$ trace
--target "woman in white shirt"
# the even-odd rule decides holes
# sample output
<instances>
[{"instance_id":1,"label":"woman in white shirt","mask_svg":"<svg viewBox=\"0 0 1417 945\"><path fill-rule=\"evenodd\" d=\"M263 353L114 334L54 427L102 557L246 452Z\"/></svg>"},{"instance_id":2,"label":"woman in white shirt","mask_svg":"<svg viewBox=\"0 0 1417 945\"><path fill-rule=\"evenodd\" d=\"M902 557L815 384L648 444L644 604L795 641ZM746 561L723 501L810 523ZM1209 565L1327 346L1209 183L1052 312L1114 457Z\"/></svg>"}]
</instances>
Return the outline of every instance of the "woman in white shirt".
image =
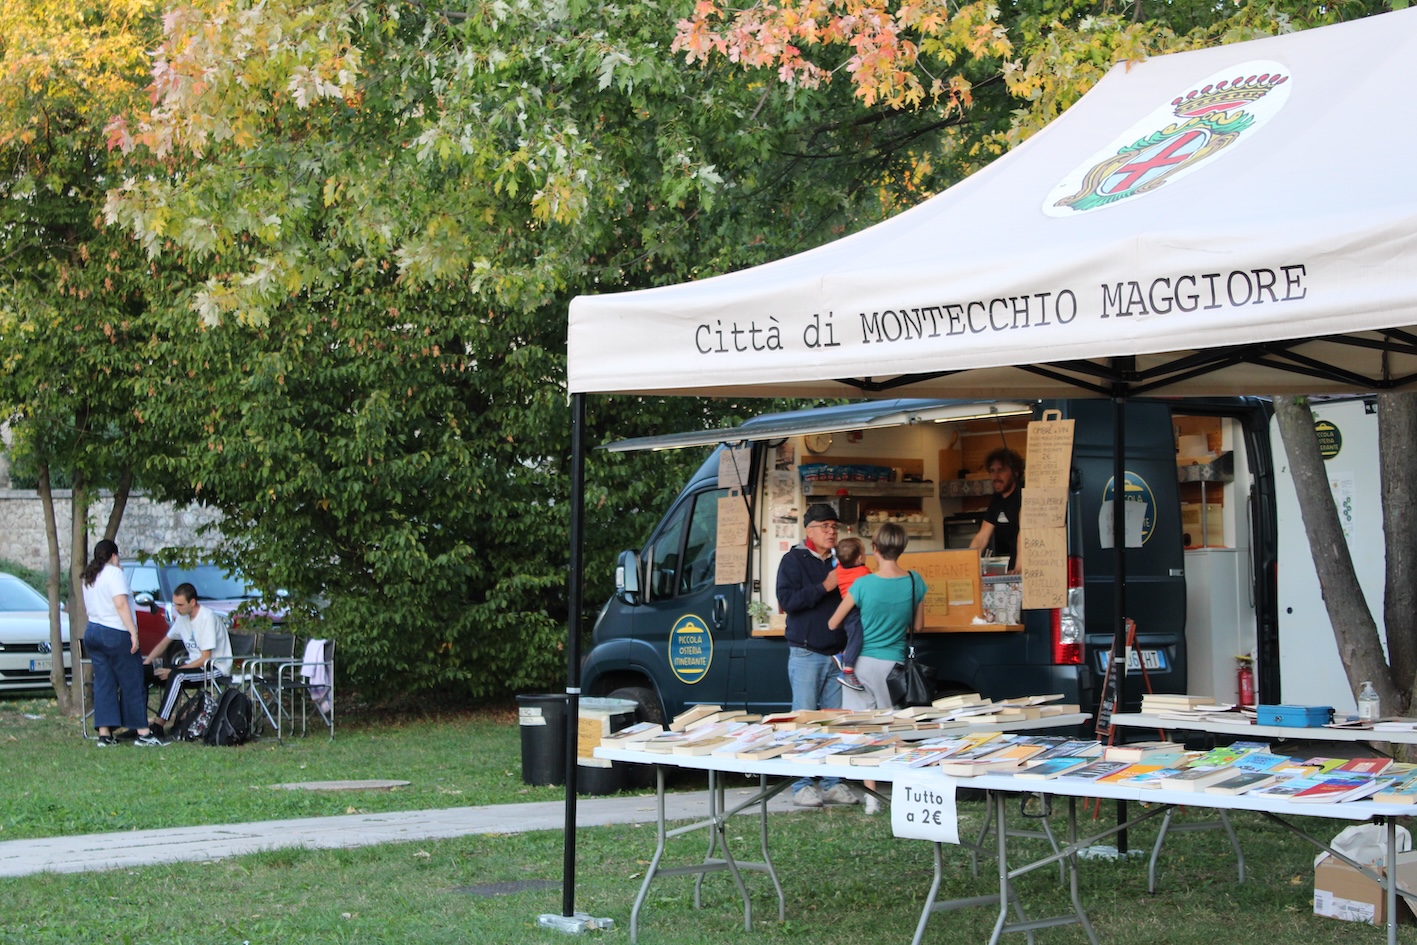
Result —
<instances>
[{"instance_id":1,"label":"woman in white shirt","mask_svg":"<svg viewBox=\"0 0 1417 945\"><path fill-rule=\"evenodd\" d=\"M94 718L99 748L117 745L112 729L121 726L137 731L136 746L159 747L165 744L151 734L147 721L146 694L134 603L121 567L116 542L105 539L95 545L92 559L82 571L84 603L88 618L82 643L93 665Z\"/></svg>"}]
</instances>

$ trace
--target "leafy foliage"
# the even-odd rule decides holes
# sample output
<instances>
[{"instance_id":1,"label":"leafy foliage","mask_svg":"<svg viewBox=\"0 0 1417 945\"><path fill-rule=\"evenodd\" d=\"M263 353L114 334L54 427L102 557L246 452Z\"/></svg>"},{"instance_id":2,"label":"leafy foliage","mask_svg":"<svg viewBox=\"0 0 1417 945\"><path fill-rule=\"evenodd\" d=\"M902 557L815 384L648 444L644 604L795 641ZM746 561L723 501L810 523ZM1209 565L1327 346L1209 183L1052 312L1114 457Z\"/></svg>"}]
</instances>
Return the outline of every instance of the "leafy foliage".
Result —
<instances>
[{"instance_id":1,"label":"leafy foliage","mask_svg":"<svg viewBox=\"0 0 1417 945\"><path fill-rule=\"evenodd\" d=\"M857 97L866 105L882 103L892 108L926 108L967 121L975 133L957 149L964 158L993 157L1036 132L1089 90L1114 65L1157 55L1327 24L1379 12L1389 6L1369 0L1356 0L1319 6L1288 2L1223 5L1190 2L1113 4L1050 0L1001 4L992 0L955 4L918 0L778 0L736 9L715 0L699 0L690 16L679 21L673 47L690 63L722 60L752 71L772 69L778 81L794 87L817 88L844 71ZM966 159L960 166L965 173L977 167Z\"/></svg>"},{"instance_id":2,"label":"leafy foliage","mask_svg":"<svg viewBox=\"0 0 1417 945\"><path fill-rule=\"evenodd\" d=\"M153 4L139 0L104 0L88 3L0 0L0 258L5 261L0 293L0 417L11 426L20 471L40 483L72 485L76 492L75 513L82 526L92 487L123 487L135 456L146 447L126 382L135 369L134 350L141 340L148 263L126 234L101 228L101 209L114 167L104 141L103 125L114 112L129 107L142 90L147 45L154 39ZM72 536L71 558L87 559L83 533L56 524L57 534ZM51 586L51 641L59 644L58 601L65 595ZM52 540L47 569L57 577L61 557ZM58 668L53 677L67 708L72 706ZM81 599L71 617L82 622Z\"/></svg>"},{"instance_id":3,"label":"leafy foliage","mask_svg":"<svg viewBox=\"0 0 1417 945\"><path fill-rule=\"evenodd\" d=\"M153 105L112 121L108 139L140 166L110 191L105 214L139 240L162 271L200 273L199 282L168 275L152 286L150 342L134 382L145 427L177 432L179 443L141 467L145 487L179 501L202 500L224 511L225 554L268 591L281 586L306 603L299 617L340 640L342 663L366 689L486 693L546 686L561 674L567 602L569 417L565 387L565 310L572 295L675 282L781 256L874 221L932 178L917 156L946 127L933 117L861 109L848 94L729 83L715 70L684 70L668 50L669 11L660 4L496 3L437 13L409 3L323 5L205 2L168 13L156 61ZM588 609L607 595L616 550L638 544L698 456L591 454L587 517ZM589 405L589 442L739 420L742 404L611 396Z\"/></svg>"}]
</instances>

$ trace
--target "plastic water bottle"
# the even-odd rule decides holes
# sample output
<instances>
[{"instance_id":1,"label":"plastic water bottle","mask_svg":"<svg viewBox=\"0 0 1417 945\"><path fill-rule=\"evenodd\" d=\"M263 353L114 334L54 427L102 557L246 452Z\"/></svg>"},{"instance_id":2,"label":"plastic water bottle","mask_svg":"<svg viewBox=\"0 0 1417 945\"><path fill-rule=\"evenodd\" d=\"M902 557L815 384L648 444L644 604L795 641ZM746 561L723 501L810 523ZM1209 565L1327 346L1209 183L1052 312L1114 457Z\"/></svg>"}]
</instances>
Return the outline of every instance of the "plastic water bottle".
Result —
<instances>
[{"instance_id":1,"label":"plastic water bottle","mask_svg":"<svg viewBox=\"0 0 1417 945\"><path fill-rule=\"evenodd\" d=\"M1370 681L1363 681L1357 696L1357 704L1358 716L1362 719L1375 720L1380 717L1379 697L1375 689Z\"/></svg>"}]
</instances>

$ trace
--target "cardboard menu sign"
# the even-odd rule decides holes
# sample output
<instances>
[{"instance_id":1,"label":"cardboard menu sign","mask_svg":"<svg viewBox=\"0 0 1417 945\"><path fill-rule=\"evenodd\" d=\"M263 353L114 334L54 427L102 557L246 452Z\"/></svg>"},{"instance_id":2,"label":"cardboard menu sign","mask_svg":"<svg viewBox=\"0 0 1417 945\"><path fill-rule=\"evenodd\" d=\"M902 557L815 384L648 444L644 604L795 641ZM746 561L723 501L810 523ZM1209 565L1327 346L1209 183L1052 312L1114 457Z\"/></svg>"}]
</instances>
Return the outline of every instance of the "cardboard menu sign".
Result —
<instances>
[{"instance_id":1,"label":"cardboard menu sign","mask_svg":"<svg viewBox=\"0 0 1417 945\"><path fill-rule=\"evenodd\" d=\"M1067 592L1066 556L1066 516L1075 420L1062 420L1059 411L1045 411L1043 419L1028 424L1028 484L1023 490L1017 564L1022 576L1023 609L1061 608L1066 604Z\"/></svg>"},{"instance_id":2,"label":"cardboard menu sign","mask_svg":"<svg viewBox=\"0 0 1417 945\"><path fill-rule=\"evenodd\" d=\"M907 552L901 559L902 566L919 574L927 588L924 600L924 624L926 628L941 629L958 629L972 626L975 619L982 616L982 595L978 553L968 549L949 549L941 551L921 552ZM868 564L874 565L874 558L868 558Z\"/></svg>"},{"instance_id":3,"label":"cardboard menu sign","mask_svg":"<svg viewBox=\"0 0 1417 945\"><path fill-rule=\"evenodd\" d=\"M731 494L718 500L717 521L715 584L738 584L746 579L750 521L746 502L742 494Z\"/></svg>"},{"instance_id":4,"label":"cardboard menu sign","mask_svg":"<svg viewBox=\"0 0 1417 945\"><path fill-rule=\"evenodd\" d=\"M723 449L719 454L719 466L717 478L717 487L740 491L745 489L751 474L751 466L752 450L751 446L740 446Z\"/></svg>"},{"instance_id":5,"label":"cardboard menu sign","mask_svg":"<svg viewBox=\"0 0 1417 945\"><path fill-rule=\"evenodd\" d=\"M1019 542L1019 567L1022 577L1024 609L1064 607L1067 596L1066 559L1066 528L1021 528Z\"/></svg>"}]
</instances>

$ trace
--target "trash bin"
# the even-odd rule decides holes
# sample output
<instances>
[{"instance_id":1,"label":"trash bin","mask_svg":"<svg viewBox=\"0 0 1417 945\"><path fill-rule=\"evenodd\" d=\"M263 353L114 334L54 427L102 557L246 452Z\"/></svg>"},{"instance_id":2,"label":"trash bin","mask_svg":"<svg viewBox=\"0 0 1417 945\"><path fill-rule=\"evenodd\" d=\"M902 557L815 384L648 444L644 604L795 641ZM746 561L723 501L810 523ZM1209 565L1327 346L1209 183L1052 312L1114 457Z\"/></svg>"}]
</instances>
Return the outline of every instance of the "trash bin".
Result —
<instances>
[{"instance_id":1,"label":"trash bin","mask_svg":"<svg viewBox=\"0 0 1417 945\"><path fill-rule=\"evenodd\" d=\"M522 760L522 781L528 785L560 785L565 783L566 695L562 694L517 695Z\"/></svg>"},{"instance_id":2,"label":"trash bin","mask_svg":"<svg viewBox=\"0 0 1417 945\"><path fill-rule=\"evenodd\" d=\"M634 724L637 704L632 700L614 698L584 697L579 700L577 794L595 796L612 794L631 787L631 768L641 767L619 762L607 762L593 757L591 753L602 737Z\"/></svg>"}]
</instances>

